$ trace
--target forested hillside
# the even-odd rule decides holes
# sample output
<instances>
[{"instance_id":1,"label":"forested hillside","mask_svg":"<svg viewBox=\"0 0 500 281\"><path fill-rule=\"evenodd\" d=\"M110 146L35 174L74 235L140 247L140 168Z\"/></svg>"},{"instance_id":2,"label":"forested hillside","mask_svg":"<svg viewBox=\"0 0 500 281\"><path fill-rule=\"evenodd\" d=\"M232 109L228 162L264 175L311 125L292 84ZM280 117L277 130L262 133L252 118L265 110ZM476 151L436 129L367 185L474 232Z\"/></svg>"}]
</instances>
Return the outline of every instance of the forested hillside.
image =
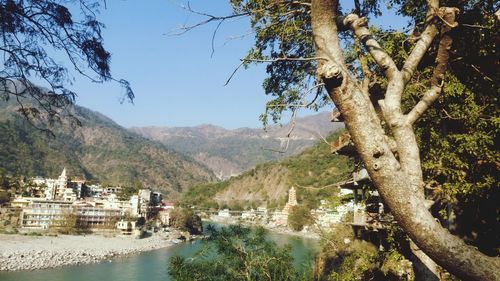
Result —
<instances>
[{"instance_id":1,"label":"forested hillside","mask_svg":"<svg viewBox=\"0 0 500 281\"><path fill-rule=\"evenodd\" d=\"M30 177L36 176L57 177L63 168L67 168L69 176L99 181L105 184L151 187L176 196L190 185L214 181L215 178L210 170L190 158L166 148L162 144L148 140L119 126L110 119L96 112L77 106L72 109L75 116L82 122L81 126L72 126L65 124L55 126L52 130L55 136L50 136L35 128L16 112L17 105L6 103L2 105L0 117L0 168L2 173L7 174Z\"/></svg>"},{"instance_id":2,"label":"forested hillside","mask_svg":"<svg viewBox=\"0 0 500 281\"><path fill-rule=\"evenodd\" d=\"M196 205L203 208L218 207L228 207L235 209L263 206L270 208L281 207L285 204L289 188L293 185L297 190L297 196L299 201L311 207L316 207L320 199L331 199L338 191L337 187L333 184L349 178L353 169L353 160L345 156L331 154L329 145L323 141L313 147L306 149L300 154L292 156L280 161L262 164L251 170L223 182L195 186L182 196L182 203L186 205ZM337 138L341 131L338 130L326 139L330 140Z\"/></svg>"}]
</instances>

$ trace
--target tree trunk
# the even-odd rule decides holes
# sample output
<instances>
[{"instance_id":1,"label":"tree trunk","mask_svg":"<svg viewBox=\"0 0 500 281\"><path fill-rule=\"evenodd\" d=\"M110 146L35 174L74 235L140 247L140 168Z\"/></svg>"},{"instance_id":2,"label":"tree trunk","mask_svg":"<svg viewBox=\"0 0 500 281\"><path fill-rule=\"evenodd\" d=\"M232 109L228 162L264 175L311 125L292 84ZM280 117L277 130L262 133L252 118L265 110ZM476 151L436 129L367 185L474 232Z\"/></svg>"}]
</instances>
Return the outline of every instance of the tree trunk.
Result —
<instances>
[{"instance_id":1,"label":"tree trunk","mask_svg":"<svg viewBox=\"0 0 500 281\"><path fill-rule=\"evenodd\" d=\"M345 64L338 38L337 26L335 22L337 2L330 0L313 0L311 13L314 41L316 46L318 61L318 74L323 80L325 87L341 114L358 152L375 186L391 210L396 220L417 246L441 266L456 276L465 280L500 280L500 259L486 256L473 247L467 245L460 239L444 229L425 207L422 174L417 143L411 124L397 120L390 124L397 147L399 159L392 153L383 128L372 104L359 85L350 75ZM387 95L398 94L390 91L401 86L389 84Z\"/></svg>"}]
</instances>

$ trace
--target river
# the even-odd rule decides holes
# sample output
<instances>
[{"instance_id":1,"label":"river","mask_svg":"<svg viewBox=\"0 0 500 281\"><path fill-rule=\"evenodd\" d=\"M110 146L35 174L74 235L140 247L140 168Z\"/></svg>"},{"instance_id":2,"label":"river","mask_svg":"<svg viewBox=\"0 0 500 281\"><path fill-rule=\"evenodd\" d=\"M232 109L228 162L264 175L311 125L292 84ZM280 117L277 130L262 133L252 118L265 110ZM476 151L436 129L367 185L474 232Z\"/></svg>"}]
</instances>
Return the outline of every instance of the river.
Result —
<instances>
[{"instance_id":1,"label":"river","mask_svg":"<svg viewBox=\"0 0 500 281\"><path fill-rule=\"evenodd\" d=\"M191 256L202 246L200 241L193 242L183 243L166 248L142 253L130 256L117 258L109 261L96 264L70 266L57 268L32 271L8 272L0 272L0 281L102 281L106 280L127 281L138 281L142 280L147 281L166 281L171 280L167 267L169 258L176 255ZM314 252L318 248L317 241L282 234L270 233L269 235L277 244L281 246L289 243L292 247L292 254L294 258L294 265L298 268L312 261Z\"/></svg>"}]
</instances>

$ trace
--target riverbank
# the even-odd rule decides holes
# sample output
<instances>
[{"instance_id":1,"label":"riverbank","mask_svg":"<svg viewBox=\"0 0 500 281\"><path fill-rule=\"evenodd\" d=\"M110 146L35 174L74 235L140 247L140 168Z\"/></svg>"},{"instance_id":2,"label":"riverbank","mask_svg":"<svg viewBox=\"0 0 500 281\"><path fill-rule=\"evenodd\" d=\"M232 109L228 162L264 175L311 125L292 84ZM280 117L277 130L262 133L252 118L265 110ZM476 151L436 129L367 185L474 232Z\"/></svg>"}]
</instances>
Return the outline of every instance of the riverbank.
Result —
<instances>
[{"instance_id":1,"label":"riverbank","mask_svg":"<svg viewBox=\"0 0 500 281\"><path fill-rule=\"evenodd\" d=\"M319 240L320 236L319 233L312 231L294 231L286 227L280 226L275 226L267 224L259 224L242 221L231 218L225 218L227 217L222 218L218 216L211 216L209 220L205 220L207 223L214 222L218 224L226 225L239 224L250 227L256 227L260 226L264 228L270 232L280 234L299 237L309 239Z\"/></svg>"},{"instance_id":2,"label":"riverbank","mask_svg":"<svg viewBox=\"0 0 500 281\"><path fill-rule=\"evenodd\" d=\"M0 271L32 270L57 267L69 265L96 263L117 257L168 247L181 241L177 239L180 235L180 232L170 232L166 233L158 232L149 237L141 239L136 239L130 236L119 236L109 237L97 234L81 236L66 235L50 236L0 235Z\"/></svg>"}]
</instances>

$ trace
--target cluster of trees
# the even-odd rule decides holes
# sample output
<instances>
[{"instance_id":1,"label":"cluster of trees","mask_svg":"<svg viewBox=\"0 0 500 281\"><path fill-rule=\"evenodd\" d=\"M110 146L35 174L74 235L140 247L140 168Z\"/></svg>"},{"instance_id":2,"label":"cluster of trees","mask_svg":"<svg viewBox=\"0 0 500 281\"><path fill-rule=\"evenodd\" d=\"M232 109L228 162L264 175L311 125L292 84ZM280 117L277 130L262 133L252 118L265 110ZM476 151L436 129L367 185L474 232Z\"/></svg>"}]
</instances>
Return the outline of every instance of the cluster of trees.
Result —
<instances>
[{"instance_id":1,"label":"cluster of trees","mask_svg":"<svg viewBox=\"0 0 500 281\"><path fill-rule=\"evenodd\" d=\"M295 231L300 231L306 226L310 225L314 223L314 219L312 216L308 207L301 205L292 208L291 212L288 216L288 226Z\"/></svg>"},{"instance_id":2,"label":"cluster of trees","mask_svg":"<svg viewBox=\"0 0 500 281\"><path fill-rule=\"evenodd\" d=\"M4 190L0 190L0 205L5 204L3 203L8 203L10 200L10 194L9 192Z\"/></svg>"},{"instance_id":3,"label":"cluster of trees","mask_svg":"<svg viewBox=\"0 0 500 281\"><path fill-rule=\"evenodd\" d=\"M233 0L234 15L248 16L255 32L255 45L244 59L245 64L266 62L268 75L263 85L266 93L276 98L268 104L266 117L277 118L283 111L308 105L316 107L331 99L339 110L364 165L367 169L375 186L389 207L401 227L415 244L441 266L461 278L476 280L499 280L500 276L494 269L500 266L499 258L490 257L468 245L441 225L426 207L425 193L433 193L434 213L450 208L465 220L457 219L458 224L473 224L478 237L489 237L488 241L497 241L495 231L478 228L472 217L485 218L480 227L498 229L498 222L490 217L490 213L497 213L498 206L492 207L498 197L497 177L498 171L498 154L494 145L498 135L498 110L495 104L498 89L495 66L494 30L498 28L497 5L492 1L459 2L455 1L391 1L390 5L396 13L408 17L412 32L385 30L369 25L372 17L383 16L379 1L354 1L354 10L345 9L335 0L292 1ZM481 203L484 207L482 215L469 213L468 209L474 206L478 209ZM479 240L469 237L469 242L479 246ZM306 101L309 93L313 94L310 102ZM493 244L488 244L490 249L498 248Z\"/></svg>"},{"instance_id":4,"label":"cluster of trees","mask_svg":"<svg viewBox=\"0 0 500 281\"><path fill-rule=\"evenodd\" d=\"M185 231L187 231L191 234L201 234L203 231L203 227L201 218L192 211L192 210L184 208L176 208L170 212L170 222L172 227Z\"/></svg>"}]
</instances>

